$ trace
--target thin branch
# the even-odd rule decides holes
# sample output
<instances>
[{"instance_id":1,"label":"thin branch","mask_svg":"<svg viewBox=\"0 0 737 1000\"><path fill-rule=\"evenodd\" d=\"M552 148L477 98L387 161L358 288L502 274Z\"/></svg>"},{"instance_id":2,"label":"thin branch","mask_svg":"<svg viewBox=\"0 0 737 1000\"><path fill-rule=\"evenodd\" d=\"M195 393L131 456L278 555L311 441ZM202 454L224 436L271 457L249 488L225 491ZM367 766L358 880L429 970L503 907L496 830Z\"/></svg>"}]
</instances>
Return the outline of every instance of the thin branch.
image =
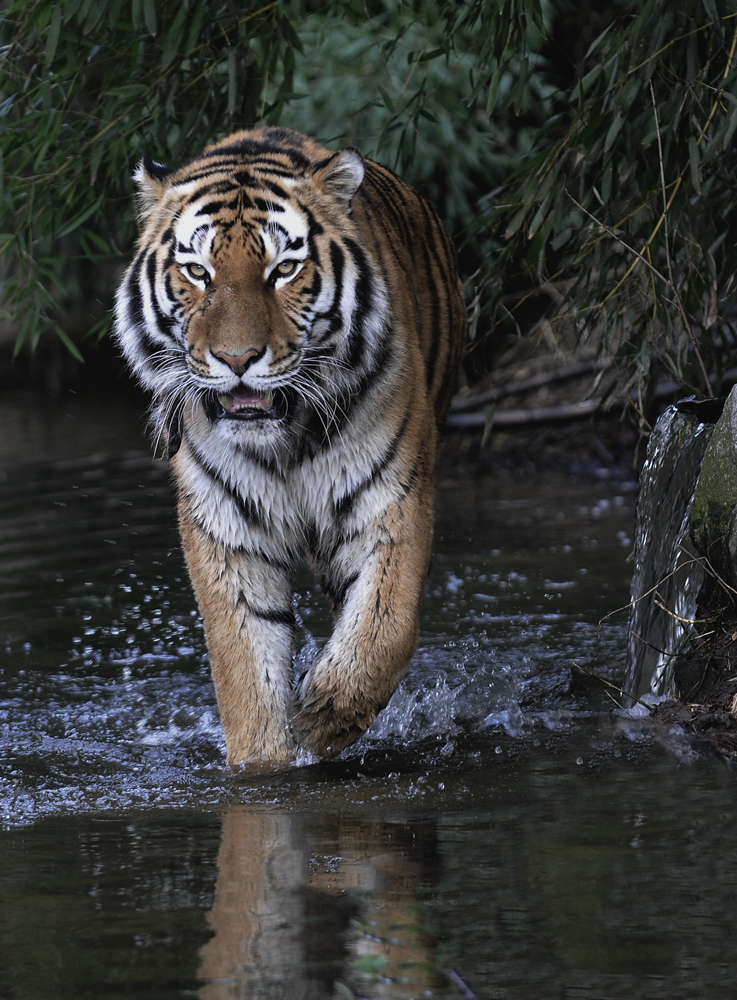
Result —
<instances>
[{"instance_id":1,"label":"thin branch","mask_svg":"<svg viewBox=\"0 0 737 1000\"><path fill-rule=\"evenodd\" d=\"M644 645L661 655L671 659L680 655L680 652L669 652L655 645L633 630L631 628L629 634L633 636Z\"/></svg>"},{"instance_id":2,"label":"thin branch","mask_svg":"<svg viewBox=\"0 0 737 1000\"><path fill-rule=\"evenodd\" d=\"M702 557L694 556L684 548L681 549L688 554L690 558L658 581L653 587L637 598L631 601L626 605L620 607L608 613L599 620L598 627L608 619L622 611L630 610L637 604L656 591L662 584L675 575L679 571L692 563L700 563Z\"/></svg>"},{"instance_id":3,"label":"thin branch","mask_svg":"<svg viewBox=\"0 0 737 1000\"><path fill-rule=\"evenodd\" d=\"M557 319L578 318L583 313L603 308L623 286L640 261L640 256L636 256L623 276L601 302L560 315ZM644 246L645 250L649 248L666 220L666 216L674 201L689 167L688 162L674 181L666 186L673 188L664 210ZM688 36L704 29L700 27L670 42L643 62L626 73L624 79L655 58L676 42ZM721 102L721 89L713 103L706 122L697 139L697 145L701 144L715 113ZM731 45L726 67L723 74L723 80L728 77L737 46L737 26L736 26ZM725 21L737 15L733 14L721 19ZM639 206L631 215L635 215L643 206ZM611 91L607 90L600 100L607 96ZM687 329L690 335L690 325Z\"/></svg>"},{"instance_id":4,"label":"thin branch","mask_svg":"<svg viewBox=\"0 0 737 1000\"><path fill-rule=\"evenodd\" d=\"M494 426L521 426L538 423L563 422L593 416L602 405L600 398L576 404L564 404L559 406L524 409L497 410L494 415ZM446 424L447 428L468 429L486 427L487 415L483 413L449 413Z\"/></svg>"},{"instance_id":5,"label":"thin branch","mask_svg":"<svg viewBox=\"0 0 737 1000\"><path fill-rule=\"evenodd\" d=\"M620 243L632 254L645 264L667 287L670 281L663 275L638 251L631 247L619 236L605 224L598 219L575 199L566 188L565 193L574 203L579 209L591 219L609 235Z\"/></svg>"},{"instance_id":6,"label":"thin branch","mask_svg":"<svg viewBox=\"0 0 737 1000\"><path fill-rule=\"evenodd\" d=\"M708 558L704 556L692 557L696 561L700 563L705 572L712 576L720 585L733 602L731 595L737 595L737 590L727 583L716 571ZM682 544L678 546L686 555L693 556Z\"/></svg>"},{"instance_id":7,"label":"thin branch","mask_svg":"<svg viewBox=\"0 0 737 1000\"><path fill-rule=\"evenodd\" d=\"M615 400L608 400L606 395L578 403L546 407L519 409L497 410L494 417L494 426L521 426L544 422L559 422L580 419L591 416L598 412L615 413L631 405L640 412L630 398ZM470 429L486 426L486 418L484 414L464 412L473 407L480 406L494 398L490 395L496 390L490 390L459 401L462 405L453 405L446 424L447 428ZM652 398L656 401L666 400L684 388L682 383L670 382L662 382L656 388ZM721 375L724 380L737 379L737 369L731 369ZM505 391L515 383L511 383L499 390L500 396L512 394ZM516 391L522 391L517 383Z\"/></svg>"},{"instance_id":8,"label":"thin branch","mask_svg":"<svg viewBox=\"0 0 737 1000\"><path fill-rule=\"evenodd\" d=\"M703 376L705 389L710 398L714 396L706 368L675 282L673 275L669 243L668 218L668 202L666 190L661 137L655 97L652 81L649 80L656 130L662 191L663 195L664 242L669 278L669 283L684 329L690 341Z\"/></svg>"},{"instance_id":9,"label":"thin branch","mask_svg":"<svg viewBox=\"0 0 737 1000\"><path fill-rule=\"evenodd\" d=\"M464 1000L480 1000L477 996L467 985L454 969L450 969L445 972L445 974L463 994Z\"/></svg>"},{"instance_id":10,"label":"thin branch","mask_svg":"<svg viewBox=\"0 0 737 1000\"><path fill-rule=\"evenodd\" d=\"M595 679L607 687L612 689L642 705L651 711L651 706L636 696L602 677L594 672L584 667L576 661L571 660L572 664L583 673Z\"/></svg>"},{"instance_id":11,"label":"thin branch","mask_svg":"<svg viewBox=\"0 0 737 1000\"><path fill-rule=\"evenodd\" d=\"M645 417L642 411L632 399L630 395L627 396L627 401L632 407L634 409L643 425L647 428L648 432L652 430L652 427Z\"/></svg>"},{"instance_id":12,"label":"thin branch","mask_svg":"<svg viewBox=\"0 0 737 1000\"><path fill-rule=\"evenodd\" d=\"M662 596L656 592L656 593L653 603L675 620L681 623L691 625L695 625L709 622L711 619L688 619L677 614L669 608L667 606L664 602Z\"/></svg>"},{"instance_id":13,"label":"thin branch","mask_svg":"<svg viewBox=\"0 0 737 1000\"><path fill-rule=\"evenodd\" d=\"M502 398L545 386L556 382L568 380L588 373L595 369L597 363L593 360L583 362L539 373L528 378L510 382L505 385L491 388L467 397L456 397L451 405L451 412L460 412L472 409L488 403L496 401Z\"/></svg>"}]
</instances>

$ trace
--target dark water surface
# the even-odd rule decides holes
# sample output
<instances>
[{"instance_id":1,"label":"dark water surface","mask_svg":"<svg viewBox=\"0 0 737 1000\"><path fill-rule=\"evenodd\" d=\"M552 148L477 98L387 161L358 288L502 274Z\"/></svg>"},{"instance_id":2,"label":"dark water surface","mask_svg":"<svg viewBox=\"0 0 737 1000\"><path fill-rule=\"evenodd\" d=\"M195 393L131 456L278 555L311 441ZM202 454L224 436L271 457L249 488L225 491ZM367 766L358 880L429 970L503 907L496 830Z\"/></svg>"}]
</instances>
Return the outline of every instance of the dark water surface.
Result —
<instances>
[{"instance_id":1,"label":"dark water surface","mask_svg":"<svg viewBox=\"0 0 737 1000\"><path fill-rule=\"evenodd\" d=\"M582 683L573 660L621 683L627 635L623 615L599 621L628 600L634 496L632 483L586 476L439 478L436 551L424 606L420 647L398 692L367 735L335 761L262 777L234 774L224 766L224 745L206 660L203 634L183 566L166 467L151 460L140 435L141 419L118 404L59 403L21 395L0 400L0 797L0 997L53 998L370 998L471 997L510 1000L734 997L737 972L737 811L733 773L720 761L697 756L683 737L617 711L601 686ZM304 657L312 654L330 628L325 606L304 572L298 601Z\"/></svg>"}]
</instances>

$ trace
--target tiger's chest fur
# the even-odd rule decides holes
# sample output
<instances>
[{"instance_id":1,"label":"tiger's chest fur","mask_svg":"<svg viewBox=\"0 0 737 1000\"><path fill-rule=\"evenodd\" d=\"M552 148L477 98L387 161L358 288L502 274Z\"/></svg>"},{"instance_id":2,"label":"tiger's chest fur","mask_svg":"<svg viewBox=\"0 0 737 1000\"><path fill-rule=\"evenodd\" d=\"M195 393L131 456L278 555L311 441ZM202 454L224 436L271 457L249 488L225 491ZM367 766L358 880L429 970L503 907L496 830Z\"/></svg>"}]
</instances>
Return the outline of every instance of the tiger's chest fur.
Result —
<instances>
[{"instance_id":1,"label":"tiger's chest fur","mask_svg":"<svg viewBox=\"0 0 737 1000\"><path fill-rule=\"evenodd\" d=\"M392 173L349 149L333 154L298 133L265 129L231 136L175 172L146 160L139 169L145 224L137 254L124 278L117 298L116 335L135 372L154 396L154 426L168 446L178 489L183 546L208 637L208 649L231 762L288 760L299 746L330 756L361 735L394 690L416 641L419 603L427 570L432 532L432 468L465 337L465 314L452 246L431 208ZM306 553L333 605L336 629L308 675L293 688L291 584L294 561Z\"/></svg>"},{"instance_id":2,"label":"tiger's chest fur","mask_svg":"<svg viewBox=\"0 0 737 1000\"><path fill-rule=\"evenodd\" d=\"M345 424L332 440L324 441L322 432L311 440L312 447L296 461L291 448L284 447L283 461L263 461L261 457L219 438L210 421L202 412L195 412L184 423L182 446L173 461L180 488L188 494L197 517L211 536L229 546L266 553L276 559L290 559L327 545L336 537L354 534L377 517L407 488L402 481L405 463L391 465L399 447L393 402L387 399L378 416L367 406L350 408L363 411L364 420ZM302 434L296 434L293 446L298 447Z\"/></svg>"}]
</instances>

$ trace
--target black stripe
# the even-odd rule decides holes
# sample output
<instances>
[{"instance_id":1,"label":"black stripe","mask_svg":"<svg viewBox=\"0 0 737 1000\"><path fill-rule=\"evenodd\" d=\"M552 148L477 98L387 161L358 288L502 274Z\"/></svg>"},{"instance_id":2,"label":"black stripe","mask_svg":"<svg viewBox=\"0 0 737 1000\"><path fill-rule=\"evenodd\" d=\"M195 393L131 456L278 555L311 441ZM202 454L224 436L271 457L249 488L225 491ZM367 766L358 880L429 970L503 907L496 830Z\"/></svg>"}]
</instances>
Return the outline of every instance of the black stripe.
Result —
<instances>
[{"instance_id":1,"label":"black stripe","mask_svg":"<svg viewBox=\"0 0 737 1000\"><path fill-rule=\"evenodd\" d=\"M433 269L430 250L434 248L434 239L435 235L432 216L428 213L428 206L420 200L420 205L425 221L425 237L422 241L422 251L428 276L427 286L432 301L430 312L431 325L429 350L426 359L426 383L428 390L432 389L435 373L438 354L443 335L441 302L436 283L437 276L436 271L440 270L442 276L442 268L435 253L435 269Z\"/></svg>"},{"instance_id":2,"label":"black stripe","mask_svg":"<svg viewBox=\"0 0 737 1000\"><path fill-rule=\"evenodd\" d=\"M128 298L127 302L128 310L128 317L131 324L141 328L144 324L144 319L143 296L140 280L140 273L142 268L144 256L143 254L139 254L134 261L128 273L126 284L126 289L128 293Z\"/></svg>"},{"instance_id":3,"label":"black stripe","mask_svg":"<svg viewBox=\"0 0 737 1000\"><path fill-rule=\"evenodd\" d=\"M146 327L139 327L137 329L138 336L137 346L147 360L162 350L162 344L151 336ZM155 366L146 366L155 369Z\"/></svg>"},{"instance_id":4,"label":"black stripe","mask_svg":"<svg viewBox=\"0 0 737 1000\"><path fill-rule=\"evenodd\" d=\"M214 161L189 170L186 175L172 185L172 189L188 185L194 181L200 181L209 182L213 187L217 184L227 184L232 187L232 180L230 174L234 165L234 161L230 160ZM188 202L201 195L201 189L189 196Z\"/></svg>"},{"instance_id":5,"label":"black stripe","mask_svg":"<svg viewBox=\"0 0 737 1000\"><path fill-rule=\"evenodd\" d=\"M430 321L429 340L425 361L427 387L431 390L435 377L438 357L444 329L440 298L437 287L437 281L446 279L445 260L436 252L439 239L447 254L447 239L435 213L423 199L415 195L415 203L425 223L420 234L417 230L410 232L407 225L407 215L398 213L395 206L397 198L401 198L402 204L407 205L401 182L389 171L372 170L369 175L375 189L384 203L384 211L393 218L404 239L406 248L412 255L422 254L428 276L427 287L432 301L429 308L422 308L414 292L415 306L418 325L424 325L423 321L429 316ZM388 196L389 189L394 197Z\"/></svg>"},{"instance_id":6,"label":"black stripe","mask_svg":"<svg viewBox=\"0 0 737 1000\"><path fill-rule=\"evenodd\" d=\"M300 210L306 217L308 226L308 234L311 256L318 253L315 244L315 239L324 233L324 229L307 206L298 201L297 203ZM319 254L315 259L319 260Z\"/></svg>"},{"instance_id":7,"label":"black stripe","mask_svg":"<svg viewBox=\"0 0 737 1000\"><path fill-rule=\"evenodd\" d=\"M375 352L372 366L364 370L357 381L351 388L351 395L354 401L360 401L372 387L384 375L391 358L390 341L390 331L385 328L383 337Z\"/></svg>"},{"instance_id":8,"label":"black stripe","mask_svg":"<svg viewBox=\"0 0 737 1000\"><path fill-rule=\"evenodd\" d=\"M201 154L201 159L220 157L232 157L237 161L243 159L254 160L259 169L273 163L281 169L285 169L284 159L290 160L293 165L293 170L302 171L310 167L310 161L301 151L293 146L283 146L279 145L280 136L274 134L273 141L266 141L249 138L218 146Z\"/></svg>"},{"instance_id":9,"label":"black stripe","mask_svg":"<svg viewBox=\"0 0 737 1000\"><path fill-rule=\"evenodd\" d=\"M157 272L157 268L156 253L153 251L149 253L146 263L146 274L151 294L151 303L157 322L158 330L166 335L170 333L173 322L171 317L165 315L161 310L156 296Z\"/></svg>"},{"instance_id":10,"label":"black stripe","mask_svg":"<svg viewBox=\"0 0 737 1000\"><path fill-rule=\"evenodd\" d=\"M400 482L403 492L401 499L405 499L414 488L418 480L419 466L419 458L414 464L407 477L406 477L406 482Z\"/></svg>"},{"instance_id":11,"label":"black stripe","mask_svg":"<svg viewBox=\"0 0 737 1000\"><path fill-rule=\"evenodd\" d=\"M208 202L200 207L195 214L195 216L212 216L218 214L223 208L234 209L238 207L238 199L236 198L228 202L221 200Z\"/></svg>"},{"instance_id":12,"label":"black stripe","mask_svg":"<svg viewBox=\"0 0 737 1000\"><path fill-rule=\"evenodd\" d=\"M319 320L326 319L330 321L327 329L316 343L324 343L343 326L343 317L340 311L340 305L343 289L343 275L345 263L345 255L339 244L331 240L329 247L329 254L335 281L335 286L332 300L326 310L316 313L313 318L313 324ZM321 278L319 284L321 289L322 282ZM317 268L314 274L317 278Z\"/></svg>"},{"instance_id":13,"label":"black stripe","mask_svg":"<svg viewBox=\"0 0 737 1000\"><path fill-rule=\"evenodd\" d=\"M410 410L408 409L399 428L382 455L373 465L365 478L351 490L335 503L335 514L338 519L343 520L350 512L358 498L369 489L380 475L390 464L396 455L400 443L405 433L410 417Z\"/></svg>"},{"instance_id":14,"label":"black stripe","mask_svg":"<svg viewBox=\"0 0 737 1000\"><path fill-rule=\"evenodd\" d=\"M343 251L339 244L335 241L331 239L329 247L329 256L335 282L335 292L333 300L333 307L339 304L342 298L343 284L343 277L345 265L345 256Z\"/></svg>"},{"instance_id":15,"label":"black stripe","mask_svg":"<svg viewBox=\"0 0 737 1000\"><path fill-rule=\"evenodd\" d=\"M282 213L286 211L283 206L270 201L268 202L257 196L254 200L255 206L261 211L268 214L273 212Z\"/></svg>"},{"instance_id":16,"label":"black stripe","mask_svg":"<svg viewBox=\"0 0 737 1000\"><path fill-rule=\"evenodd\" d=\"M225 494L230 498L247 524L265 530L266 524L255 502L249 497L243 497L225 482L221 475L203 457L195 447L185 430L184 436L194 461L211 481L220 487Z\"/></svg>"},{"instance_id":17,"label":"black stripe","mask_svg":"<svg viewBox=\"0 0 737 1000\"><path fill-rule=\"evenodd\" d=\"M175 297L171 282L171 276L169 270L167 270L164 275L164 285L168 298L173 302L175 302Z\"/></svg>"},{"instance_id":18,"label":"black stripe","mask_svg":"<svg viewBox=\"0 0 737 1000\"><path fill-rule=\"evenodd\" d=\"M348 337L348 354L347 361L354 370L359 367L365 356L365 320L374 305L373 280L366 256L362 248L352 239L348 238L345 242L356 266L358 274L355 286L356 304Z\"/></svg>"},{"instance_id":19,"label":"black stripe","mask_svg":"<svg viewBox=\"0 0 737 1000\"><path fill-rule=\"evenodd\" d=\"M226 176L237 166L241 165L238 160L228 160L208 162L199 167L193 166L190 171L173 185L173 189L198 181L211 181L213 190L218 185L227 185L234 188L232 177ZM247 187L252 190L256 190L265 188L275 193L285 200L289 200L289 195L284 188L268 178L255 174L241 190ZM283 168L276 168L269 171L277 176L288 178L294 177L294 172ZM202 195L204 189L200 188L187 199L188 204ZM221 177L213 178L213 174L226 174L225 178ZM258 162L257 167L261 169L266 166Z\"/></svg>"},{"instance_id":20,"label":"black stripe","mask_svg":"<svg viewBox=\"0 0 737 1000\"><path fill-rule=\"evenodd\" d=\"M336 584L333 580L326 577L321 582L323 587L333 606L333 609L336 614L341 611L345 603L348 592L353 585L360 577L360 571L356 570L353 574L349 575L345 580Z\"/></svg>"},{"instance_id":21,"label":"black stripe","mask_svg":"<svg viewBox=\"0 0 737 1000\"><path fill-rule=\"evenodd\" d=\"M289 201L290 199L289 193L281 186L267 178L258 177L258 186L261 188L266 188L285 201ZM283 176L288 177L292 176L288 172L284 172Z\"/></svg>"},{"instance_id":22,"label":"black stripe","mask_svg":"<svg viewBox=\"0 0 737 1000\"><path fill-rule=\"evenodd\" d=\"M295 614L292 608L284 609L261 609L254 606L248 599L242 591L238 596L238 603L245 608L248 613L257 618L268 623L286 626L292 629L296 628L296 619Z\"/></svg>"},{"instance_id":23,"label":"black stripe","mask_svg":"<svg viewBox=\"0 0 737 1000\"><path fill-rule=\"evenodd\" d=\"M234 448L242 455L244 459L252 463L261 469L283 479L280 467L272 452L263 453L252 448L246 443L242 441L234 441Z\"/></svg>"},{"instance_id":24,"label":"black stripe","mask_svg":"<svg viewBox=\"0 0 737 1000\"><path fill-rule=\"evenodd\" d=\"M245 546L235 546L225 545L223 541L210 532L193 512L189 510L188 515L196 525L199 532L208 539L213 546L224 548L227 552L237 555L245 555L251 557L256 557L271 568L275 569L290 577L294 569L293 562L278 559L260 550L254 552L253 548ZM197 501L197 496L189 491L182 495L193 501Z\"/></svg>"},{"instance_id":25,"label":"black stripe","mask_svg":"<svg viewBox=\"0 0 737 1000\"><path fill-rule=\"evenodd\" d=\"M313 279L311 285L305 290L305 294L309 297L311 302L314 302L319 296L322 289L322 277L319 270L316 266L313 270ZM313 324L315 318L313 316Z\"/></svg>"},{"instance_id":26,"label":"black stripe","mask_svg":"<svg viewBox=\"0 0 737 1000\"><path fill-rule=\"evenodd\" d=\"M141 254L133 263L126 286L125 312L123 318L127 327L134 329L137 336L135 347L146 360L157 352L161 350L162 344L153 337L147 328L144 317L143 298L143 292L140 282L139 272L143 262L143 257Z\"/></svg>"},{"instance_id":27,"label":"black stripe","mask_svg":"<svg viewBox=\"0 0 737 1000\"><path fill-rule=\"evenodd\" d=\"M409 249L413 247L415 240L415 234L409 229L408 222L407 202L403 192L396 182L396 178L391 174L387 176L378 170L371 170L368 175L371 182L371 186L383 204L382 208L375 211L375 224L379 224L386 232L386 227L382 220L384 216L388 216L393 220L401 238L403 245ZM404 211L399 211L397 207L398 200ZM369 194L370 188L365 192ZM361 191L363 197L363 187Z\"/></svg>"}]
</instances>

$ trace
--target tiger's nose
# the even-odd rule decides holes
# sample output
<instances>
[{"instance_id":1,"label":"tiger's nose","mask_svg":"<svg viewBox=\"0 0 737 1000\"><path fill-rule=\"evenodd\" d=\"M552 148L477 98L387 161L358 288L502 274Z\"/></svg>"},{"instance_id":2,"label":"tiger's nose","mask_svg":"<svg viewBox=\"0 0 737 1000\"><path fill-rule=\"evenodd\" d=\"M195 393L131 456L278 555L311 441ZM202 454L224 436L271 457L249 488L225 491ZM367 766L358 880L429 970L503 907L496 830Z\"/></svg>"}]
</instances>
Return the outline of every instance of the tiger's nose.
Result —
<instances>
[{"instance_id":1,"label":"tiger's nose","mask_svg":"<svg viewBox=\"0 0 737 1000\"><path fill-rule=\"evenodd\" d=\"M264 351L259 351L256 349L251 349L240 356L229 355L224 352L217 352L215 356L227 364L235 374L239 376L243 375L252 362L263 355Z\"/></svg>"}]
</instances>

